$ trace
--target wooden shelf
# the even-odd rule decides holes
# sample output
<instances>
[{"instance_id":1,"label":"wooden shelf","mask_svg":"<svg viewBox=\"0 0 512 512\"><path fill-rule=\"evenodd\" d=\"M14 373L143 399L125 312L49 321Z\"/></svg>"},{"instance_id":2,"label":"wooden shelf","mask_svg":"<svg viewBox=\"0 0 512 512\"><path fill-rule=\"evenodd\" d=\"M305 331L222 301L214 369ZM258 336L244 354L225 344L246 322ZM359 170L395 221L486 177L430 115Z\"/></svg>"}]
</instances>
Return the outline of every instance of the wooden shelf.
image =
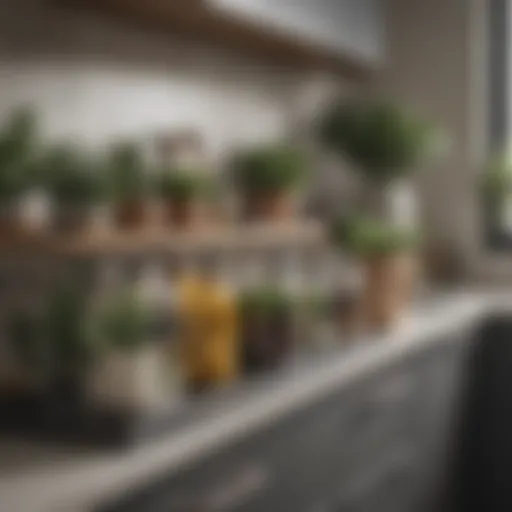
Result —
<instances>
[{"instance_id":1,"label":"wooden shelf","mask_svg":"<svg viewBox=\"0 0 512 512\"><path fill-rule=\"evenodd\" d=\"M59 0L59 4L102 12L120 19L125 19L146 28L174 34L193 40L228 48L236 51L282 65L299 68L336 71L348 78L361 81L371 79L375 70L369 65L350 55L314 45L284 34L276 30L268 30L254 23L242 21L205 4L203 0Z\"/></svg>"},{"instance_id":2,"label":"wooden shelf","mask_svg":"<svg viewBox=\"0 0 512 512\"><path fill-rule=\"evenodd\" d=\"M160 228L146 229L134 232L108 231L63 237L53 236L25 236L14 239L5 240L0 243L0 254L7 257L16 254L31 257L38 257L42 255L51 255L69 257L89 257L182 254L196 254L214 252L218 253L248 250L261 251L277 249L310 248L320 248L326 244L325 231L322 224L314 221L282 223L280 224L253 224L249 225L199 229L183 232L177 232Z\"/></svg>"}]
</instances>

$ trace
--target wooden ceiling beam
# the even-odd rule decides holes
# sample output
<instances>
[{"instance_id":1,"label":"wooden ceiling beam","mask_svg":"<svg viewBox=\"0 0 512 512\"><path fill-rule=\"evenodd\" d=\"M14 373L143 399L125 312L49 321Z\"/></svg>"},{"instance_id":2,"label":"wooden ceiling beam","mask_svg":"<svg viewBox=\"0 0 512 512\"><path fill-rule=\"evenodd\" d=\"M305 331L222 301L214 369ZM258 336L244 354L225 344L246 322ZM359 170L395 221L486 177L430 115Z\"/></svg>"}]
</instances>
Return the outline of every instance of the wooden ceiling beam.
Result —
<instances>
[{"instance_id":1,"label":"wooden ceiling beam","mask_svg":"<svg viewBox=\"0 0 512 512\"><path fill-rule=\"evenodd\" d=\"M300 69L331 71L356 81L369 81L375 73L371 66L360 61L355 57L315 45L258 24L244 21L209 6L202 0L59 0L60 4L104 13L119 19L130 21L148 29L176 35L183 38L210 44L280 65Z\"/></svg>"}]
</instances>

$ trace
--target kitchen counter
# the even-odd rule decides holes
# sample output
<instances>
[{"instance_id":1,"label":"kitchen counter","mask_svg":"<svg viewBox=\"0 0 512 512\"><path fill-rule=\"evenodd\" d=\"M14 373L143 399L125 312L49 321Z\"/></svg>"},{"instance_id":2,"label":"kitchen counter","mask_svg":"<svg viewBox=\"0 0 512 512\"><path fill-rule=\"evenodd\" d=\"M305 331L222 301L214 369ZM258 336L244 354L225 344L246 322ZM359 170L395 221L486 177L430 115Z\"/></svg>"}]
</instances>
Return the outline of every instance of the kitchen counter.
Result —
<instances>
[{"instance_id":1,"label":"kitchen counter","mask_svg":"<svg viewBox=\"0 0 512 512\"><path fill-rule=\"evenodd\" d=\"M141 486L164 473L168 474L211 454L252 433L264 428L337 389L350 385L367 375L433 343L441 336L460 331L506 303L502 296L479 293L461 293L432 299L420 306L392 333L366 337L349 348L331 350L307 360L297 359L280 371L233 389L214 394L183 407L183 411L178 411L176 425L165 438L120 452L87 451L4 440L0 440L0 509L11 512L89 512L101 504L127 491Z\"/></svg>"}]
</instances>

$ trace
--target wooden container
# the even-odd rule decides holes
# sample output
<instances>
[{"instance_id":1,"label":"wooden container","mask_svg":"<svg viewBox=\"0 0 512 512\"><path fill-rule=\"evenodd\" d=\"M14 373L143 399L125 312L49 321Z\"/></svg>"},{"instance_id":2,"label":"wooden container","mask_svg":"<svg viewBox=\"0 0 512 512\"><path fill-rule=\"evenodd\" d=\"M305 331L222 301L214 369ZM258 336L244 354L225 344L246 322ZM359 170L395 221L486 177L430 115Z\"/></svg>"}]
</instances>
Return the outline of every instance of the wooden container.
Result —
<instances>
[{"instance_id":1,"label":"wooden container","mask_svg":"<svg viewBox=\"0 0 512 512\"><path fill-rule=\"evenodd\" d=\"M134 200L132 201L122 202L116 205L114 214L117 227L124 229L134 229L139 228L147 221L147 206L143 200Z\"/></svg>"},{"instance_id":2,"label":"wooden container","mask_svg":"<svg viewBox=\"0 0 512 512\"><path fill-rule=\"evenodd\" d=\"M362 299L362 312L366 325L372 329L389 329L398 323L407 306L411 302L414 284L418 270L418 261L415 255L410 253L396 253L398 254L381 255L372 257L365 262L365 270L364 287Z\"/></svg>"}]
</instances>

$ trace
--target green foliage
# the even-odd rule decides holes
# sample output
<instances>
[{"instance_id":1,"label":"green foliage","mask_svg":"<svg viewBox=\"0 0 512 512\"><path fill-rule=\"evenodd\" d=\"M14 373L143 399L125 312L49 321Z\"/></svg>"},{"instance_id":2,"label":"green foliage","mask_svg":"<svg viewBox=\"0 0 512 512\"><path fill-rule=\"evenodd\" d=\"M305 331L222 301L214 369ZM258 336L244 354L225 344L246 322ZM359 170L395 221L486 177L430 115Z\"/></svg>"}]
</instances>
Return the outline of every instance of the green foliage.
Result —
<instances>
[{"instance_id":1,"label":"green foliage","mask_svg":"<svg viewBox=\"0 0 512 512\"><path fill-rule=\"evenodd\" d=\"M332 298L327 296L326 294L314 293L310 293L302 296L299 300L301 307L309 313L316 317L323 317L327 315L330 310L331 306Z\"/></svg>"},{"instance_id":2,"label":"green foliage","mask_svg":"<svg viewBox=\"0 0 512 512\"><path fill-rule=\"evenodd\" d=\"M290 312L294 307L296 302L294 297L282 290L270 287L263 287L242 292L238 298L239 309L243 312L255 313L263 315L284 315Z\"/></svg>"},{"instance_id":3,"label":"green foliage","mask_svg":"<svg viewBox=\"0 0 512 512\"><path fill-rule=\"evenodd\" d=\"M278 146L269 146L241 152L235 157L233 167L236 183L246 193L274 193L289 190L300 184L305 175L306 169L306 163L304 155L299 151L293 148Z\"/></svg>"},{"instance_id":4,"label":"green foliage","mask_svg":"<svg viewBox=\"0 0 512 512\"><path fill-rule=\"evenodd\" d=\"M482 176L481 184L481 190L483 195L486 199L499 201L512 193L512 161L508 152L503 152L493 157L488 163Z\"/></svg>"},{"instance_id":5,"label":"green foliage","mask_svg":"<svg viewBox=\"0 0 512 512\"><path fill-rule=\"evenodd\" d=\"M123 142L112 146L107 156L106 163L106 173L109 177L110 187L113 197L118 201L129 201L138 200L144 197L148 191L148 183L142 150L135 143Z\"/></svg>"},{"instance_id":6,"label":"green foliage","mask_svg":"<svg viewBox=\"0 0 512 512\"><path fill-rule=\"evenodd\" d=\"M22 310L14 312L8 320L7 331L11 347L15 356L22 365L36 374L42 373L45 354L45 349L41 329L41 320L34 315Z\"/></svg>"},{"instance_id":7,"label":"green foliage","mask_svg":"<svg viewBox=\"0 0 512 512\"><path fill-rule=\"evenodd\" d=\"M169 169L161 172L158 176L156 182L156 188L162 198L169 200L187 201L207 195L210 189L210 184L202 172L190 169Z\"/></svg>"},{"instance_id":8,"label":"green foliage","mask_svg":"<svg viewBox=\"0 0 512 512\"><path fill-rule=\"evenodd\" d=\"M84 296L73 287L69 285L64 285L56 288L50 295L45 310L40 314L30 313L22 310L14 312L8 321L8 334L14 353L20 362L35 375L56 380L65 375L73 376L78 378L80 373L84 371L92 360L95 354L86 330L86 313Z\"/></svg>"},{"instance_id":9,"label":"green foliage","mask_svg":"<svg viewBox=\"0 0 512 512\"><path fill-rule=\"evenodd\" d=\"M411 249L418 245L419 241L419 235L414 231L396 227L381 221L364 217L343 218L334 223L332 230L332 236L335 243L349 252L362 256L375 256L395 253Z\"/></svg>"},{"instance_id":10,"label":"green foliage","mask_svg":"<svg viewBox=\"0 0 512 512\"><path fill-rule=\"evenodd\" d=\"M0 201L8 201L14 198L28 186L29 172L29 167L35 151L38 140L38 126L36 112L31 107L19 107L12 112L0 130Z\"/></svg>"},{"instance_id":11,"label":"green foliage","mask_svg":"<svg viewBox=\"0 0 512 512\"><path fill-rule=\"evenodd\" d=\"M117 350L128 352L133 351L148 341L151 317L148 310L139 301L134 293L128 292L113 296L92 315L86 303L85 296L68 283L56 288L49 297L47 306L42 315L38 316L22 311L15 312L8 321L8 336L15 355L24 366L35 374L57 380L61 377L68 376L79 379L93 361L101 357L106 351Z\"/></svg>"},{"instance_id":12,"label":"green foliage","mask_svg":"<svg viewBox=\"0 0 512 512\"><path fill-rule=\"evenodd\" d=\"M441 149L441 135L428 124L418 119L405 109L397 104L382 102L364 102L338 103L332 107L321 121L320 136L325 145L353 162L368 178L378 181L385 181L402 176L412 171L414 166Z\"/></svg>"},{"instance_id":13,"label":"green foliage","mask_svg":"<svg viewBox=\"0 0 512 512\"><path fill-rule=\"evenodd\" d=\"M39 172L47 189L54 201L60 204L89 204L97 202L103 197L106 187L105 179L99 170L87 156L71 146L61 145L50 148L40 159Z\"/></svg>"},{"instance_id":14,"label":"green foliage","mask_svg":"<svg viewBox=\"0 0 512 512\"><path fill-rule=\"evenodd\" d=\"M44 320L44 335L47 342L54 375L61 375L83 371L95 356L95 352L87 333L86 314L86 304L84 295L73 286L68 284L58 286L50 297Z\"/></svg>"},{"instance_id":15,"label":"green foliage","mask_svg":"<svg viewBox=\"0 0 512 512\"><path fill-rule=\"evenodd\" d=\"M124 352L133 352L148 342L148 336L151 318L148 308L143 305L135 293L130 290L111 296L97 311L93 320L94 324L94 336L99 346L104 350L118 350Z\"/></svg>"}]
</instances>

